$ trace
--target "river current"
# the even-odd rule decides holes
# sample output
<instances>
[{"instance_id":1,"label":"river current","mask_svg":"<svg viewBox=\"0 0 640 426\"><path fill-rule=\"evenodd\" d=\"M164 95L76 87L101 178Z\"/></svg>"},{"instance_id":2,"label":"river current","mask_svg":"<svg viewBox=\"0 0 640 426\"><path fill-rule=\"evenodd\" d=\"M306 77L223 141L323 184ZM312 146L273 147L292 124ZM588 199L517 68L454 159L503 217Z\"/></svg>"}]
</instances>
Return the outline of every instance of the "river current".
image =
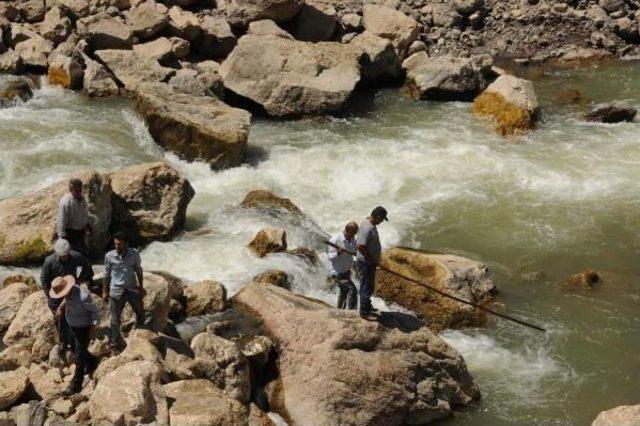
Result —
<instances>
[{"instance_id":1,"label":"river current","mask_svg":"<svg viewBox=\"0 0 640 426\"><path fill-rule=\"evenodd\" d=\"M191 182L197 193L189 208L185 234L172 242L152 244L142 252L144 268L164 270L189 280L214 279L224 283L232 294L260 271L282 268L294 277L294 290L333 303L336 295L326 287L322 269L312 270L300 259L280 254L257 259L245 247L257 230L268 224L264 218L243 214L235 208L249 190L264 188L289 198L330 234L339 231L348 220L362 220L376 204L388 207L390 220L379 228L384 246L402 245L463 255L487 263L500 292L499 300L505 311L547 327L546 335L498 320L486 328L444 332L443 337L463 354L484 395L480 404L442 423L452 425L588 425L602 409L640 402L640 155L639 122L611 125L585 123L580 116L594 105L618 100L640 109L640 64L630 62L580 70L543 70L532 75L543 111L537 131L510 139L498 136L487 122L473 116L470 103L410 102L390 88L356 105L348 116L284 122L256 118L251 131L248 165L216 173L203 164L183 162L155 146L142 122L123 100L90 101L74 93L44 86L31 101L0 111L0 199L42 188L80 169L107 171L138 162L166 161L180 170ZM569 275L589 269L598 271L604 280L593 289L568 290L562 283ZM586 99L582 104L566 104L557 94L568 88L578 89ZM288 235L291 248L310 244L311 237L295 230Z\"/></svg>"}]
</instances>

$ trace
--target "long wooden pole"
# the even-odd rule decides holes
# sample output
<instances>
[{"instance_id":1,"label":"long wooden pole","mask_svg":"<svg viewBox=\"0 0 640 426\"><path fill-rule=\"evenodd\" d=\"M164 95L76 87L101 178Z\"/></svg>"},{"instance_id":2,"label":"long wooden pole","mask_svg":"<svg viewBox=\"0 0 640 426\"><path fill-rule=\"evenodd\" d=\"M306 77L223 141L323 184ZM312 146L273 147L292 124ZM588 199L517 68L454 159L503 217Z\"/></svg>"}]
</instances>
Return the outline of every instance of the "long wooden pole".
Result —
<instances>
[{"instance_id":1,"label":"long wooden pole","mask_svg":"<svg viewBox=\"0 0 640 426\"><path fill-rule=\"evenodd\" d=\"M382 265L378 265L378 268L405 280L424 287L442 296L473 307L490 314L513 322L539 331L546 332L544 328L510 316L496 312L490 309L485 307L449 294L433 287L426 283L413 279L395 271ZM351 252L340 247L328 241L322 241L327 245L339 250L343 250L347 253L355 257L356 253Z\"/></svg>"}]
</instances>

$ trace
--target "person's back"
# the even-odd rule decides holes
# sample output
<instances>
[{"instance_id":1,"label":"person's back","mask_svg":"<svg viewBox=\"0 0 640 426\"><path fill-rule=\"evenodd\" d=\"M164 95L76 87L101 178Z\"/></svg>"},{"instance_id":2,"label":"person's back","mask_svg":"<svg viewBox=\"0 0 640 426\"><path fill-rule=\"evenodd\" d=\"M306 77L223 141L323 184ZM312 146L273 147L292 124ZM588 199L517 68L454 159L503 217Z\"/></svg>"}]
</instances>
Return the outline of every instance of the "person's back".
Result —
<instances>
[{"instance_id":1,"label":"person's back","mask_svg":"<svg viewBox=\"0 0 640 426\"><path fill-rule=\"evenodd\" d=\"M364 262L377 265L379 263L381 255L381 246L377 228L369 219L365 219L359 226L359 230L357 236L357 244L365 247L369 257L367 260L361 250L358 250L357 259Z\"/></svg>"}]
</instances>

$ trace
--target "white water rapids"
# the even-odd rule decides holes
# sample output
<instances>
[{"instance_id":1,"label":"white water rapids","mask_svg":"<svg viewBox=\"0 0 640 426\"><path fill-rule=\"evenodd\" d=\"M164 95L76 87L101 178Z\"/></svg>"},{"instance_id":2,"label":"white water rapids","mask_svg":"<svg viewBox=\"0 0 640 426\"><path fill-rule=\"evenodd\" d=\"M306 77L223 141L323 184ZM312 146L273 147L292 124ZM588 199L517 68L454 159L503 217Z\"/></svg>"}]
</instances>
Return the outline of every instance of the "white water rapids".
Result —
<instances>
[{"instance_id":1,"label":"white water rapids","mask_svg":"<svg viewBox=\"0 0 640 426\"><path fill-rule=\"evenodd\" d=\"M637 401L640 378L639 262L640 150L638 123L611 125L586 124L580 119L581 107L563 106L554 101L554 94L571 82L598 103L620 98L640 108L640 78L636 64L625 64L612 69L554 73L535 81L544 111L542 126L527 136L505 139L495 134L490 125L472 115L469 103L411 103L392 90L377 93L371 104L346 117L280 122L258 119L251 129L249 165L216 173L203 164L184 162L157 149L142 123L124 101L89 101L75 94L46 86L31 101L0 111L0 199L41 188L81 169L110 170L138 162L165 160L181 171L191 182L197 193L189 208L186 233L173 242L152 244L143 251L144 268L164 270L189 280L214 279L224 283L232 294L255 275L269 269L283 269L294 277L294 290L333 303L336 295L325 287L324 269L310 269L302 260L282 254L258 259L245 247L255 233L269 223L262 217L242 214L235 208L249 190L264 188L289 198L330 234L339 231L348 220L362 220L378 203L388 208L391 221L379 227L384 246L398 244L459 254L488 263L508 312L541 324L551 330L546 336L500 321L485 329L446 332L443 337L463 354L484 395L480 405L445 422L457 424L588 424L600 410ZM565 292L560 283L569 275L589 268L595 268L606 278L602 287L593 291ZM290 248L310 244L310 237L294 230L288 234Z\"/></svg>"}]
</instances>

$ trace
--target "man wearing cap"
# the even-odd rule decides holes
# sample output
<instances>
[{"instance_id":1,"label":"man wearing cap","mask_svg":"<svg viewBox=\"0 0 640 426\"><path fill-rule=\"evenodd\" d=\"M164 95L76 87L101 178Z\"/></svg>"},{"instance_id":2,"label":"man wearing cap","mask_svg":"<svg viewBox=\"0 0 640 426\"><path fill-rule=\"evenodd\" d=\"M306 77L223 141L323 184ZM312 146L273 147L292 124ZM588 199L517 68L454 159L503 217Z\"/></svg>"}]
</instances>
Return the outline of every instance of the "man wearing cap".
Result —
<instances>
[{"instance_id":1,"label":"man wearing cap","mask_svg":"<svg viewBox=\"0 0 640 426\"><path fill-rule=\"evenodd\" d=\"M93 272L91 264L83 255L71 249L70 243L64 239L58 239L54 245L54 253L47 257L44 262L41 272L41 284L48 299L48 306L54 315L63 300L51 298L49 293L53 280L57 278L69 275L81 282L90 282L93 277ZM66 350L71 346L72 341L65 318L61 317L59 321L56 321L60 340L60 355L62 359ZM78 269L80 269L80 273L78 276Z\"/></svg>"},{"instance_id":2,"label":"man wearing cap","mask_svg":"<svg viewBox=\"0 0 640 426\"><path fill-rule=\"evenodd\" d=\"M140 256L138 251L128 246L128 235L118 231L113 237L114 249L105 255L105 280L103 286L103 299L109 302L111 319L110 330L110 345L113 353L118 353L126 346L121 333L121 320L122 312L126 303L130 305L136 315L136 327L144 325L144 315L143 300L145 293L143 285L143 273Z\"/></svg>"},{"instance_id":3,"label":"man wearing cap","mask_svg":"<svg viewBox=\"0 0 640 426\"><path fill-rule=\"evenodd\" d=\"M92 330L99 322L99 311L93 302L89 292L77 285L74 276L69 275L53 279L48 296L61 302L56 314L56 318L64 317L70 327L74 341L75 363L75 372L68 389L63 392L62 396L69 396L81 391L85 374L91 374L97 366L98 361L88 350Z\"/></svg>"},{"instance_id":4,"label":"man wearing cap","mask_svg":"<svg viewBox=\"0 0 640 426\"><path fill-rule=\"evenodd\" d=\"M371 316L373 309L370 300L375 288L376 269L380 262L381 256L381 246L378 233L377 226L384 221L388 221L387 214L387 210L383 207L379 206L374 209L369 217L360 224L356 239L357 245L357 258L356 265L360 281L360 312L361 316L366 317Z\"/></svg>"},{"instance_id":5,"label":"man wearing cap","mask_svg":"<svg viewBox=\"0 0 640 426\"><path fill-rule=\"evenodd\" d=\"M82 192L82 182L78 179L71 179L69 182L69 192L60 199L57 218L57 232L58 238L66 239L70 243L72 248L84 255L89 254L85 244L85 234L93 232L89 220L88 207Z\"/></svg>"},{"instance_id":6,"label":"man wearing cap","mask_svg":"<svg viewBox=\"0 0 640 426\"><path fill-rule=\"evenodd\" d=\"M331 244L328 248L328 258L330 262L330 268L331 280L337 284L339 289L337 308L353 310L357 308L357 290L351 278L351 270L353 263L353 255L356 251L356 243L355 236L358 231L358 225L354 222L350 222L345 227L342 233L337 234L330 239Z\"/></svg>"}]
</instances>

